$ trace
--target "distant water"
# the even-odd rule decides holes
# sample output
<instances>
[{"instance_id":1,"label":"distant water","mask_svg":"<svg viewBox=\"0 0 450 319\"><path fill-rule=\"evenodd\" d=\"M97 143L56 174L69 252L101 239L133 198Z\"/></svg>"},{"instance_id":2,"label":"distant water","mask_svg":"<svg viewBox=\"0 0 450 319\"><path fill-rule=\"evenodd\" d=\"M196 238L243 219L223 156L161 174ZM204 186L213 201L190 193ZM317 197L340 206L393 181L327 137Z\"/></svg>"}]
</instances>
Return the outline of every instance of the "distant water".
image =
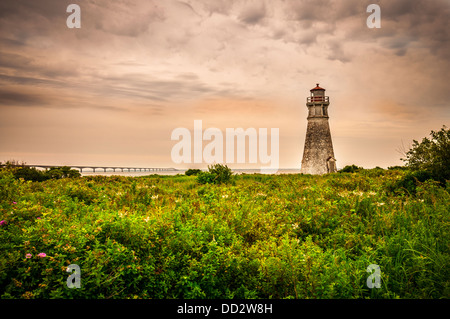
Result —
<instances>
[{"instance_id":1,"label":"distant water","mask_svg":"<svg viewBox=\"0 0 450 319\"><path fill-rule=\"evenodd\" d=\"M98 170L95 172L88 172L86 171L82 172L82 176L91 176L95 175L108 176L128 176L132 177L139 176L146 176L155 174L158 175L171 175L184 174L186 170L182 169L175 171L168 171L146 172L137 172L131 171L133 172L123 171L125 172L118 171L114 172L110 171L105 172ZM238 174L243 174L241 173L250 174L259 174L261 173L260 169L232 169L233 173ZM300 174L300 169L279 169L276 174Z\"/></svg>"}]
</instances>

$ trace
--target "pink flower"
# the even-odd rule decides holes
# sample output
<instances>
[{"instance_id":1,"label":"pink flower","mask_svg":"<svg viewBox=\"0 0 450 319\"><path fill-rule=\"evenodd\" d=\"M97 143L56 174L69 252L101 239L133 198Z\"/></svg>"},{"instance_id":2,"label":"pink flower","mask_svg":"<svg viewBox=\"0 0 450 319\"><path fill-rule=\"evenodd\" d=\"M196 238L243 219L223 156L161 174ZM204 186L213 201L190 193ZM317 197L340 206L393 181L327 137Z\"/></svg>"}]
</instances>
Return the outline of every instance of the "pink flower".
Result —
<instances>
[{"instance_id":1,"label":"pink flower","mask_svg":"<svg viewBox=\"0 0 450 319\"><path fill-rule=\"evenodd\" d=\"M31 255L33 254L27 253L25 257L27 258L31 258L33 256Z\"/></svg>"},{"instance_id":2,"label":"pink flower","mask_svg":"<svg viewBox=\"0 0 450 319\"><path fill-rule=\"evenodd\" d=\"M14 201L13 203L14 205L18 203Z\"/></svg>"},{"instance_id":3,"label":"pink flower","mask_svg":"<svg viewBox=\"0 0 450 319\"><path fill-rule=\"evenodd\" d=\"M45 253L44 253L39 253L38 256L42 258L47 256L46 255Z\"/></svg>"},{"instance_id":4,"label":"pink flower","mask_svg":"<svg viewBox=\"0 0 450 319\"><path fill-rule=\"evenodd\" d=\"M2 226L8 223L4 220L1 220L0 222L0 226Z\"/></svg>"}]
</instances>

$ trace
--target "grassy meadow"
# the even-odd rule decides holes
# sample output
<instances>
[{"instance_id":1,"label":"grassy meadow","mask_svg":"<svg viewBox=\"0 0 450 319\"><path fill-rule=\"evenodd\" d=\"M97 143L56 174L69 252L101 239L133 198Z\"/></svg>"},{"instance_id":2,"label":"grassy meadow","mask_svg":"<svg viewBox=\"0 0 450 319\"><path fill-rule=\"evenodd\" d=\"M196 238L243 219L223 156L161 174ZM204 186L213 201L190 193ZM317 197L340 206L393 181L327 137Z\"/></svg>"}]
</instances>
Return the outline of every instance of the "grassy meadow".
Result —
<instances>
[{"instance_id":1,"label":"grassy meadow","mask_svg":"<svg viewBox=\"0 0 450 319\"><path fill-rule=\"evenodd\" d=\"M229 184L199 184L194 176L146 176L142 177L100 176L54 179L36 182L15 178L7 169L0 172L0 298L242 298L450 298L450 265L449 244L450 188L428 181L418 185L415 193L392 188L406 173L401 170L370 169L354 173L338 173L321 176L299 175L236 175ZM81 270L81 288L69 289L66 284L69 274L66 270L69 264L78 264ZM372 264L380 265L382 287L369 289L366 283L370 273L365 270Z\"/></svg>"}]
</instances>

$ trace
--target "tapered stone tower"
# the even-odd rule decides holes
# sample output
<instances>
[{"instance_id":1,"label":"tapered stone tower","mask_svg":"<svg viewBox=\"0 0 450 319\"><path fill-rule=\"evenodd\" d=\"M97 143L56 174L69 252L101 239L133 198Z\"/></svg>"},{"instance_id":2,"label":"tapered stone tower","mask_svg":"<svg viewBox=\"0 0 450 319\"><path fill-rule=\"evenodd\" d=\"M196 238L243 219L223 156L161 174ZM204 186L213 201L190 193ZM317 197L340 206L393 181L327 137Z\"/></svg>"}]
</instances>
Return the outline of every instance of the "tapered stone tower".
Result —
<instances>
[{"instance_id":1,"label":"tapered stone tower","mask_svg":"<svg viewBox=\"0 0 450 319\"><path fill-rule=\"evenodd\" d=\"M302 162L301 167L301 173L306 174L323 174L337 172L330 130L328 119L329 96L325 96L325 89L321 88L318 83L316 87L310 90L311 94L307 99L308 114L307 121L307 129Z\"/></svg>"}]
</instances>

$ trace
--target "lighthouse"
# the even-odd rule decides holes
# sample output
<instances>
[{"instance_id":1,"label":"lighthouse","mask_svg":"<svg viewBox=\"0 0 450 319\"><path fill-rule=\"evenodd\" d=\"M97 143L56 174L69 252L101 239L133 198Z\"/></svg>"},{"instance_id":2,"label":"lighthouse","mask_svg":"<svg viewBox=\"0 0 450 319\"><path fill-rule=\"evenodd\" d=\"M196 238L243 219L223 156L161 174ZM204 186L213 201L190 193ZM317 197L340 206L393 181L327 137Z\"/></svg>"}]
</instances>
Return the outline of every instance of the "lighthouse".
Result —
<instances>
[{"instance_id":1,"label":"lighthouse","mask_svg":"<svg viewBox=\"0 0 450 319\"><path fill-rule=\"evenodd\" d=\"M301 165L301 173L306 174L323 174L336 172L336 161L334 154L330 129L328 120L329 118L328 113L329 97L325 95L325 89L316 84L316 87L310 90L310 95L307 99L306 105L308 109L307 126L303 157Z\"/></svg>"}]
</instances>

